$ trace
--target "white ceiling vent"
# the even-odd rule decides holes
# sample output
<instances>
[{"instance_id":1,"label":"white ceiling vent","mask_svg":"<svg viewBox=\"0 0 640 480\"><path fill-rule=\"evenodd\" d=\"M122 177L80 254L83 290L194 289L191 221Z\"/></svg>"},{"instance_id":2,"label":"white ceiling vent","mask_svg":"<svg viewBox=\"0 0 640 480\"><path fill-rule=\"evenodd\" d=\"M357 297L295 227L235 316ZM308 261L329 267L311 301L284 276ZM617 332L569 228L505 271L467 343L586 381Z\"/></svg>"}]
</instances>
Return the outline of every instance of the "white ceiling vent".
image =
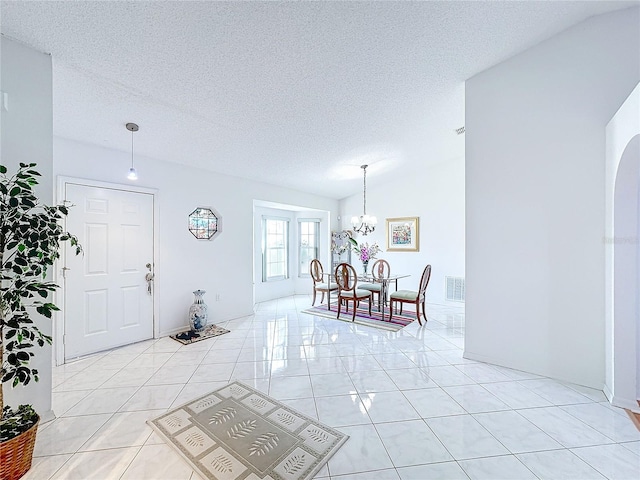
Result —
<instances>
[{"instance_id":1,"label":"white ceiling vent","mask_svg":"<svg viewBox=\"0 0 640 480\"><path fill-rule=\"evenodd\" d=\"M446 288L446 300L460 302L465 302L465 279L462 277L457 277L445 276Z\"/></svg>"}]
</instances>

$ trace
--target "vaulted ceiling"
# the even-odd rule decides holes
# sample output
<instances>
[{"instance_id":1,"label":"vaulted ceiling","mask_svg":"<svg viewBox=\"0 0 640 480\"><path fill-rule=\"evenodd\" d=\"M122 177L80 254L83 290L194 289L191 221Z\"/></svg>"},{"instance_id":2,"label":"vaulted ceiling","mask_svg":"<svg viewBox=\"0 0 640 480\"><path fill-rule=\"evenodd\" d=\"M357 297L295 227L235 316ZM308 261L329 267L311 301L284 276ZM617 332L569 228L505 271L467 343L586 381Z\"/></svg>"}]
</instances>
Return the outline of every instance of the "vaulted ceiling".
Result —
<instances>
[{"instance_id":1,"label":"vaulted ceiling","mask_svg":"<svg viewBox=\"0 0 640 480\"><path fill-rule=\"evenodd\" d=\"M410 171L464 155L464 136L453 131L464 124L464 80L594 15L640 4L636 1L544 1L306 2L124 1L2 1L1 33L52 55L54 80L54 135L129 152L131 137L124 124L133 121L141 126L135 138L137 154L338 198L359 192L362 184L361 164L368 163L368 184L381 184L398 170Z\"/></svg>"}]
</instances>

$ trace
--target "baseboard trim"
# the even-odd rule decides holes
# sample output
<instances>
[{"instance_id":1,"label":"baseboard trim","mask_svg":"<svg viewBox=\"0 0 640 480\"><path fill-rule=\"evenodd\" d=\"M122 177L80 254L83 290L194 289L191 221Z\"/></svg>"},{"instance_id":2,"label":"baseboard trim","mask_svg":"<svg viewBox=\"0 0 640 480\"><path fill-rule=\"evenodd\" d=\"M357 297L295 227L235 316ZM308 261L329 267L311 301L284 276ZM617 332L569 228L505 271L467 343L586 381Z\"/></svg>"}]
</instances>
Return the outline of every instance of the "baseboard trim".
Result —
<instances>
[{"instance_id":1,"label":"baseboard trim","mask_svg":"<svg viewBox=\"0 0 640 480\"><path fill-rule=\"evenodd\" d=\"M477 354L464 349L463 352L463 358L473 360L479 361L487 363L493 363L497 364L494 359L486 356Z\"/></svg>"},{"instance_id":2,"label":"baseboard trim","mask_svg":"<svg viewBox=\"0 0 640 480\"><path fill-rule=\"evenodd\" d=\"M190 327L189 325L184 325L180 327L179 327L169 330L160 332L158 338L161 338L180 333L191 328Z\"/></svg>"},{"instance_id":3,"label":"baseboard trim","mask_svg":"<svg viewBox=\"0 0 640 480\"><path fill-rule=\"evenodd\" d=\"M614 394L609 402L614 406L628 410L634 413L640 413L640 408L636 399L626 399L618 397L617 398Z\"/></svg>"},{"instance_id":4,"label":"baseboard trim","mask_svg":"<svg viewBox=\"0 0 640 480\"><path fill-rule=\"evenodd\" d=\"M609 402L609 403L613 403L613 394L609 388L608 385L605 384L603 387L603 392Z\"/></svg>"},{"instance_id":5,"label":"baseboard trim","mask_svg":"<svg viewBox=\"0 0 640 480\"><path fill-rule=\"evenodd\" d=\"M627 413L635 427L640 431L640 413L634 413L627 409L625 409L626 414Z\"/></svg>"},{"instance_id":6,"label":"baseboard trim","mask_svg":"<svg viewBox=\"0 0 640 480\"><path fill-rule=\"evenodd\" d=\"M157 338L161 338L180 333L190 329L190 325L187 324L180 327L174 328L173 329L160 332ZM244 314L225 319L212 322L213 321L208 321L208 324L213 323L219 325L229 321L236 320L242 318L249 317L255 314L255 310L253 310L249 313Z\"/></svg>"},{"instance_id":7,"label":"baseboard trim","mask_svg":"<svg viewBox=\"0 0 640 480\"><path fill-rule=\"evenodd\" d=\"M56 416L53 410L49 410L44 413L40 414L40 425L45 424L54 420L55 420Z\"/></svg>"},{"instance_id":8,"label":"baseboard trim","mask_svg":"<svg viewBox=\"0 0 640 480\"><path fill-rule=\"evenodd\" d=\"M596 387L592 385L577 383L574 381L569 380L552 376L548 373L534 371L523 366L508 364L501 359L474 353L465 349L463 352L463 358L499 366L540 376L562 382L569 383L601 391L602 387Z\"/></svg>"},{"instance_id":9,"label":"baseboard trim","mask_svg":"<svg viewBox=\"0 0 640 480\"><path fill-rule=\"evenodd\" d=\"M536 375L543 375L536 372L531 372L523 368L518 366L508 365L503 361L499 359L492 357L479 354L469 351L465 349L463 352L463 358L468 359L499 366L529 373L532 373Z\"/></svg>"},{"instance_id":10,"label":"baseboard trim","mask_svg":"<svg viewBox=\"0 0 640 480\"><path fill-rule=\"evenodd\" d=\"M463 358L490 364L523 372L530 373L537 375L546 376L536 372L532 372L522 367L517 366L509 365L498 359L491 357L470 352L466 350L463 350Z\"/></svg>"}]
</instances>

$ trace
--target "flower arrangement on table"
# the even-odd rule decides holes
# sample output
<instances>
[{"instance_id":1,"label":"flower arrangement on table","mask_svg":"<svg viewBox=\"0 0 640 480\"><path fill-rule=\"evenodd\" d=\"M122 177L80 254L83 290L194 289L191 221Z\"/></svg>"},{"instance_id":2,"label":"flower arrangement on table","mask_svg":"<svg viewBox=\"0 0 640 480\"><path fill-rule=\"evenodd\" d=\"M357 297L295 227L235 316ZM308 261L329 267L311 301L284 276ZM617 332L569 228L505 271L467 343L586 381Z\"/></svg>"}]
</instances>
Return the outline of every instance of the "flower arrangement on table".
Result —
<instances>
[{"instance_id":1,"label":"flower arrangement on table","mask_svg":"<svg viewBox=\"0 0 640 480\"><path fill-rule=\"evenodd\" d=\"M380 250L380 248L377 242L375 242L370 245L367 243L358 244L356 240L352 238L349 238L353 250L357 253L358 257L362 263L364 268L365 274L367 270L368 262L372 259L376 258L376 256Z\"/></svg>"}]
</instances>

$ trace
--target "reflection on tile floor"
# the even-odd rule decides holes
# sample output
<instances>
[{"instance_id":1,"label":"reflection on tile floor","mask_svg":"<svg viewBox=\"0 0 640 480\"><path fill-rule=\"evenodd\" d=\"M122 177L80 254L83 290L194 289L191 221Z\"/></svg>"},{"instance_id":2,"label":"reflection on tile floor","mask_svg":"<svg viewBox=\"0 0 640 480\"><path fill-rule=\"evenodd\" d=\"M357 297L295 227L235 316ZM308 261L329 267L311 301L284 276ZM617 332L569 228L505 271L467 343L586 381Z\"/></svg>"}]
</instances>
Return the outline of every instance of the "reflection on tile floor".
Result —
<instances>
[{"instance_id":1,"label":"reflection on tile floor","mask_svg":"<svg viewBox=\"0 0 640 480\"><path fill-rule=\"evenodd\" d=\"M33 468L24 479L139 479L196 480L200 478L144 424L168 409L238 379L351 436L348 441L315 478L334 479L529 479L584 478L640 479L640 434L623 411L610 406L601 392L462 358L464 307L427 304L429 322L423 328L414 323L395 333L299 313L310 306L310 296L294 296L259 304L254 315L220 323L232 333L185 347L168 338L134 344L53 369L53 408L58 418L39 428Z\"/></svg>"}]
</instances>

